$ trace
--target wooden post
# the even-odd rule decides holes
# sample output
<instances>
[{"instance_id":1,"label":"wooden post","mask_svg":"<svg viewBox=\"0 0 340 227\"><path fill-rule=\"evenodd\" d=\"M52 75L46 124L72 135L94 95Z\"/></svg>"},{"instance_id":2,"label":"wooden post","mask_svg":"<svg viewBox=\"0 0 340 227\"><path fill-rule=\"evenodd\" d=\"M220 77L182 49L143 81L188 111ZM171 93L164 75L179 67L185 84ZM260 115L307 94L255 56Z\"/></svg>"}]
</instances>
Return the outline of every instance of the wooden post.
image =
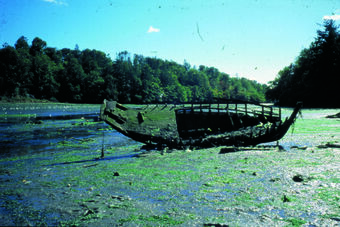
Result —
<instances>
[{"instance_id":1,"label":"wooden post","mask_svg":"<svg viewBox=\"0 0 340 227\"><path fill-rule=\"evenodd\" d=\"M270 107L270 116L272 119L273 115L273 107Z\"/></svg>"},{"instance_id":2,"label":"wooden post","mask_svg":"<svg viewBox=\"0 0 340 227\"><path fill-rule=\"evenodd\" d=\"M104 135L105 137L104 132L105 132L103 129L103 134L102 143L101 156L101 158L104 158Z\"/></svg>"},{"instance_id":3,"label":"wooden post","mask_svg":"<svg viewBox=\"0 0 340 227\"><path fill-rule=\"evenodd\" d=\"M101 158L104 158L104 144L102 147L101 154Z\"/></svg>"},{"instance_id":4,"label":"wooden post","mask_svg":"<svg viewBox=\"0 0 340 227\"><path fill-rule=\"evenodd\" d=\"M235 126L232 118L228 113L229 120L233 130L234 128L235 130Z\"/></svg>"},{"instance_id":5,"label":"wooden post","mask_svg":"<svg viewBox=\"0 0 340 227\"><path fill-rule=\"evenodd\" d=\"M279 107L279 117L281 120L281 107Z\"/></svg>"}]
</instances>

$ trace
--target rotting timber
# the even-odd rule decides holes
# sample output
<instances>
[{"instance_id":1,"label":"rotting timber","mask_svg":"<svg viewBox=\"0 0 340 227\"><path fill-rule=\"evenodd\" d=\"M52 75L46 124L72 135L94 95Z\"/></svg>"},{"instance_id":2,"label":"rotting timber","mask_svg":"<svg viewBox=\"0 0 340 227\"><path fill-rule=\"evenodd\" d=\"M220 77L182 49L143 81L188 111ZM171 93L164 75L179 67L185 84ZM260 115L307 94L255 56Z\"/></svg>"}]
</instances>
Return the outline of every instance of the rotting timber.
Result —
<instances>
[{"instance_id":1,"label":"rotting timber","mask_svg":"<svg viewBox=\"0 0 340 227\"><path fill-rule=\"evenodd\" d=\"M298 103L290 116L283 120L281 118L281 108L277 107L236 100L226 100L222 103L214 104L192 104L170 105L166 104L144 105L132 107L125 106L115 101L104 101L101 107L101 118L119 132L132 139L146 144L162 146L167 146L173 148L196 147L233 146L254 146L258 144L280 140L285 135L289 128L294 122L298 113L302 107L302 103Z\"/></svg>"}]
</instances>

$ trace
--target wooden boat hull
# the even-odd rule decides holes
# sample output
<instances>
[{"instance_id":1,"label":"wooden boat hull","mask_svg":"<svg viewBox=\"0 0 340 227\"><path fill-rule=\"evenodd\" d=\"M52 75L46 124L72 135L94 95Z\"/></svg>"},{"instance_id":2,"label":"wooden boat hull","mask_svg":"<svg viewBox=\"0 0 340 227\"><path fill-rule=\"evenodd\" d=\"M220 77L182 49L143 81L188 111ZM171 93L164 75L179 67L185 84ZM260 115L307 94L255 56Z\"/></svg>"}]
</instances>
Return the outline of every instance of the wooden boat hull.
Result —
<instances>
[{"instance_id":1,"label":"wooden boat hull","mask_svg":"<svg viewBox=\"0 0 340 227\"><path fill-rule=\"evenodd\" d=\"M200 104L182 105L158 105L138 106L134 108L129 108L116 102L108 102L105 99L101 109L101 118L119 132L137 141L147 144L153 144L161 146L166 146L174 148L193 147L208 147L232 145L235 146L253 146L258 144L280 140L285 135L289 128L294 122L302 104L298 104L289 118L283 121L281 119L281 108L276 114L271 107L245 102L235 102L229 101L223 104L214 104L204 105ZM257 110L251 109L250 106L257 108Z\"/></svg>"}]
</instances>

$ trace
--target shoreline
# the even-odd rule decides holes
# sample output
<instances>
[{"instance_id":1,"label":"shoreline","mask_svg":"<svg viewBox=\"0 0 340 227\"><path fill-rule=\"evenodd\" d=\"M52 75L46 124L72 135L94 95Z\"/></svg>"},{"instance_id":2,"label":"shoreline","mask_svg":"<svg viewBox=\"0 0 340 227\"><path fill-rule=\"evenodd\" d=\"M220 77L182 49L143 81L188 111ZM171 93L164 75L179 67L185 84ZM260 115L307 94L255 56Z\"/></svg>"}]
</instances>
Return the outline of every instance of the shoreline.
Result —
<instances>
[{"instance_id":1,"label":"shoreline","mask_svg":"<svg viewBox=\"0 0 340 227\"><path fill-rule=\"evenodd\" d=\"M21 97L14 97L10 98L6 97L0 97L0 105L3 104L26 104L33 103L33 104L37 103L38 104L42 103L53 104L102 104L100 103L76 103L60 102L57 100L38 99L27 97L23 97L19 96Z\"/></svg>"},{"instance_id":2,"label":"shoreline","mask_svg":"<svg viewBox=\"0 0 340 227\"><path fill-rule=\"evenodd\" d=\"M25 103L60 103L57 101L51 101L44 99L37 99L28 97L24 97L18 96L19 97L14 97L10 98L6 97L0 97L0 104L8 104Z\"/></svg>"}]
</instances>

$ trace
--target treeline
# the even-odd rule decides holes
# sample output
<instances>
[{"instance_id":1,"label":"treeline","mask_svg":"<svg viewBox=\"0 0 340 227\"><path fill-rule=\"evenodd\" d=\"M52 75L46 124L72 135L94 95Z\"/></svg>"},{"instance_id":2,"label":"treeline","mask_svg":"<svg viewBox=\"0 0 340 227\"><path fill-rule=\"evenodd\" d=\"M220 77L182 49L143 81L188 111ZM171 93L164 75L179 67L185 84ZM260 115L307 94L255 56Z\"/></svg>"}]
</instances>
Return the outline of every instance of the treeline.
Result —
<instances>
[{"instance_id":1,"label":"treeline","mask_svg":"<svg viewBox=\"0 0 340 227\"><path fill-rule=\"evenodd\" d=\"M0 50L0 97L30 97L38 99L46 99L54 101L78 103L101 103L103 99L116 100L122 103L183 102L209 102L217 98L232 98L253 101L265 101L265 92L268 86L242 78L231 78L228 74L220 72L215 68L206 66L192 67L186 62L182 65L175 62L136 55L132 57L127 51L117 54L115 61L101 51L87 49L80 51L78 46L73 50L65 48L60 50L47 46L46 42L39 38L35 38L30 46L26 38L22 36L17 41L13 47L5 43Z\"/></svg>"},{"instance_id":2,"label":"treeline","mask_svg":"<svg viewBox=\"0 0 340 227\"><path fill-rule=\"evenodd\" d=\"M287 106L291 106L295 105L297 101L303 101L305 107L340 107L340 95L339 91L340 87L340 34L338 28L333 20L327 20L324 24L323 30L317 30L317 36L314 42L311 43L309 48L303 49L295 61L295 62L286 67L279 72L277 77L271 84L266 94L268 99L272 100L281 105Z\"/></svg>"}]
</instances>

